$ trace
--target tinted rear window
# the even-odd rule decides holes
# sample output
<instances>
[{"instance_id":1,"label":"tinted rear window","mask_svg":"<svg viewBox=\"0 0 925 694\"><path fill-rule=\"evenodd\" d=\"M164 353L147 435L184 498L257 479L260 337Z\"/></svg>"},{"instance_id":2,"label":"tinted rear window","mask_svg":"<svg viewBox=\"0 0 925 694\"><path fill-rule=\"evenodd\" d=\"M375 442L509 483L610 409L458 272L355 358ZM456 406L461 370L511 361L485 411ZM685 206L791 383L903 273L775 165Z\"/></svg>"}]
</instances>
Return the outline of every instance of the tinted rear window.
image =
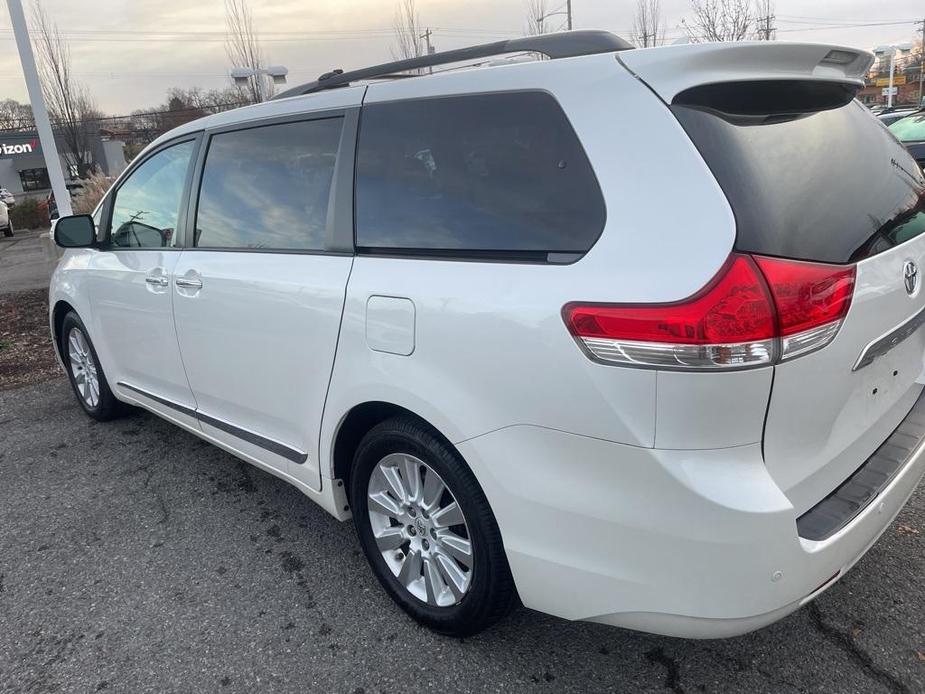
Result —
<instances>
[{"instance_id":1,"label":"tinted rear window","mask_svg":"<svg viewBox=\"0 0 925 694\"><path fill-rule=\"evenodd\" d=\"M589 249L600 235L605 219L604 203L591 166L563 111L552 97L542 91L476 95L372 104L363 107L358 149L356 196L356 241L360 249L441 251L451 255L494 254L544 259L549 252L582 253Z\"/></svg>"},{"instance_id":2,"label":"tinted rear window","mask_svg":"<svg viewBox=\"0 0 925 694\"><path fill-rule=\"evenodd\" d=\"M925 231L925 201L922 174L909 154L862 105L852 102L839 108L794 116L732 116L702 107L672 105L672 110L695 143L729 199L737 220L737 248L745 252L833 263L853 262L884 251Z\"/></svg>"}]
</instances>

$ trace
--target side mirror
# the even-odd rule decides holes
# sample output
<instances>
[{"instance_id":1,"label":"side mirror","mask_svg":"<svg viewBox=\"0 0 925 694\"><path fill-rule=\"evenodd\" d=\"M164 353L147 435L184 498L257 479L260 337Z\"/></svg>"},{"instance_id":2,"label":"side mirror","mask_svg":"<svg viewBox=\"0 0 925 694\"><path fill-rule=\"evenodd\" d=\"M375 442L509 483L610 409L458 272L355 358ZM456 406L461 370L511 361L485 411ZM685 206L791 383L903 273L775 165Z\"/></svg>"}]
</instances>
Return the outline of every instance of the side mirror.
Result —
<instances>
[{"instance_id":1,"label":"side mirror","mask_svg":"<svg viewBox=\"0 0 925 694\"><path fill-rule=\"evenodd\" d=\"M89 215L74 215L59 218L54 224L54 240L57 245L63 248L85 248L94 246L96 242L96 230L93 218Z\"/></svg>"}]
</instances>

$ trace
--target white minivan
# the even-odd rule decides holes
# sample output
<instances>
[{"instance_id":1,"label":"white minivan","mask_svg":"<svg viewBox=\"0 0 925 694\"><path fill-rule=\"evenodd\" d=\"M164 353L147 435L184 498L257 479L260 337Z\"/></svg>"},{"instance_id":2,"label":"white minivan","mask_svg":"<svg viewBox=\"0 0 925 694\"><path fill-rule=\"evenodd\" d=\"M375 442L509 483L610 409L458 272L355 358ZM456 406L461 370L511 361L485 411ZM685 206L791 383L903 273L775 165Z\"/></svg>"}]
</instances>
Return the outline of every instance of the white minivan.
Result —
<instances>
[{"instance_id":1,"label":"white minivan","mask_svg":"<svg viewBox=\"0 0 925 694\"><path fill-rule=\"evenodd\" d=\"M188 123L156 139L119 178L93 215L62 218L54 234L66 251L50 285L50 322L56 348L86 414L105 421L130 404L144 408L293 484L338 519L352 518L372 571L404 611L438 631L463 636L487 627L516 602L558 616L687 637L727 637L770 624L817 596L845 574L895 518L923 474L925 315L925 179L909 154L855 98L873 57L850 48L777 42L687 45L639 50L608 33L588 31L512 40L350 72L333 71L274 100ZM472 67L494 55L544 53L549 60ZM463 62L470 65L400 80L398 72Z\"/></svg>"}]
</instances>

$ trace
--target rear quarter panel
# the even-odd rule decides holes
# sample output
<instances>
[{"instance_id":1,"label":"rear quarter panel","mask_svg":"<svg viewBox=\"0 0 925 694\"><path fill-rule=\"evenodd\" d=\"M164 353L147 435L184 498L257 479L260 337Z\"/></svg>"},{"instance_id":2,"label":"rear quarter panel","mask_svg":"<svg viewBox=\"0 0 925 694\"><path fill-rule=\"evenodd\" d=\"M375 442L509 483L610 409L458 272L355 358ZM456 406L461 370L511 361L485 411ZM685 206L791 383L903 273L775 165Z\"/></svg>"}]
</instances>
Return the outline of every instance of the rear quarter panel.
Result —
<instances>
[{"instance_id":1,"label":"rear quarter panel","mask_svg":"<svg viewBox=\"0 0 925 694\"><path fill-rule=\"evenodd\" d=\"M603 366L585 358L567 331L559 312L570 301L609 302L671 302L687 297L703 286L721 266L734 243L735 225L728 203L697 152L666 106L610 54L466 71L369 86L366 102L492 91L547 90L558 100L587 152L606 202L607 221L601 238L581 260L569 266L357 256L348 286L340 340L322 427L322 460L332 461L331 446L338 427L352 406L377 399L406 407L426 419L455 443L511 425L532 424L643 447L655 445L656 371ZM414 351L407 356L374 351L368 344L366 331L368 298L377 295L410 299L415 311Z\"/></svg>"}]
</instances>

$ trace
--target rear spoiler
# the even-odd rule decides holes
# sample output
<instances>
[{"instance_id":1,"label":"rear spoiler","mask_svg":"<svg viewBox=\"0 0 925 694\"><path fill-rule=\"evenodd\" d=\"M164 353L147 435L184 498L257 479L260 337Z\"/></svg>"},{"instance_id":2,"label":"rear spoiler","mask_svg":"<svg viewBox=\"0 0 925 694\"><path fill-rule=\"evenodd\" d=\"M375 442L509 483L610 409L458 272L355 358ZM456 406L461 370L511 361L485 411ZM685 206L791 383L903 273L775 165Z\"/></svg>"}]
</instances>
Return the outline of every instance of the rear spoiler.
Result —
<instances>
[{"instance_id":1,"label":"rear spoiler","mask_svg":"<svg viewBox=\"0 0 925 694\"><path fill-rule=\"evenodd\" d=\"M858 49L833 45L767 41L691 44L625 51L618 54L617 59L659 95L669 105L679 93L703 85L739 82L788 81L839 83L852 90L852 94L864 86L864 78L875 59L872 53Z\"/></svg>"}]
</instances>

